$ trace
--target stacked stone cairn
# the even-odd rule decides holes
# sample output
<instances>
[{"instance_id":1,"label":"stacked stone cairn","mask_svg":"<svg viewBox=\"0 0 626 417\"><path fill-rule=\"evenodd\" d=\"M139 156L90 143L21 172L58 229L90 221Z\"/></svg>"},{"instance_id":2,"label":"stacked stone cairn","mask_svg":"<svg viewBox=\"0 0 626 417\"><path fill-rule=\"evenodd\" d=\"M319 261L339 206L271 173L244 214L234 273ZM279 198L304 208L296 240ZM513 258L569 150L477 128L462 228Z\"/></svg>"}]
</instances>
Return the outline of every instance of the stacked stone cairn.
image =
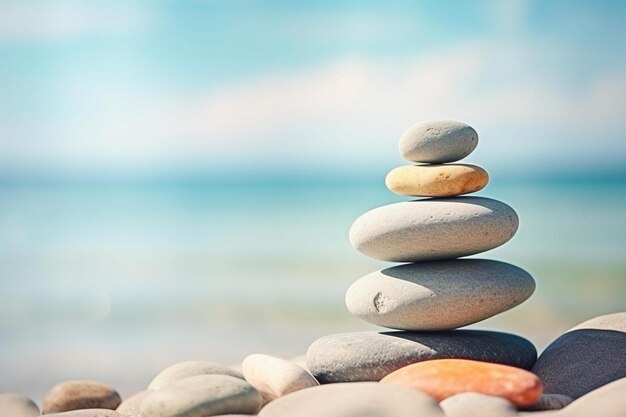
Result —
<instances>
[{"instance_id":1,"label":"stacked stone cairn","mask_svg":"<svg viewBox=\"0 0 626 417\"><path fill-rule=\"evenodd\" d=\"M353 283L346 293L346 303L351 314L392 331L347 333L327 336L315 341L307 351L306 363L258 353L247 356L239 367L230 367L203 360L183 361L172 365L159 372L144 390L124 398L108 384L88 380L64 381L53 387L43 399L41 413L56 417L192 417L257 415L261 417L503 417L524 416L589 417L626 417L626 311L597 317L573 327L547 347L537 361L535 347L523 337L499 332L457 329L495 315L522 303L534 293L534 279L520 268L500 261L477 259L456 259L492 249L508 241L517 231L518 219L512 208L499 201L478 197L458 197L484 188L489 180L486 171L476 166L455 163L471 153L479 141L475 130L461 122L433 121L412 126L400 139L400 153L415 165L399 167L387 174L387 188L402 195L428 198L382 206L363 215L352 226L349 239L358 250L377 259L404 263L367 275ZM30 399L15 393L0 393L0 417L36 417L41 409Z\"/></svg>"},{"instance_id":2,"label":"stacked stone cairn","mask_svg":"<svg viewBox=\"0 0 626 417\"><path fill-rule=\"evenodd\" d=\"M347 289L346 302L349 311L359 319L397 331L346 333L323 337L312 344L307 353L309 369L321 383L376 381L407 385L427 392L439 400L464 391L477 391L504 397L517 406L526 407L536 402L542 394L542 385L538 378L529 372L536 360L536 351L532 343L517 335L488 331L455 329L481 321L519 305L531 296L536 284L527 272L513 265L495 260L458 258L483 252L498 247L512 238L518 227L518 216L512 208L502 202L484 197L462 196L485 188L489 178L487 172L478 166L454 163L469 155L478 145L478 134L472 127L456 121L429 121L409 128L400 139L400 153L413 164L394 168L386 177L386 185L391 191L405 196L426 198L386 205L369 211L356 220L350 229L350 241L357 250L379 260L404 263L363 276ZM517 381L507 393L510 380ZM482 383L493 387L468 386Z\"/></svg>"}]
</instances>

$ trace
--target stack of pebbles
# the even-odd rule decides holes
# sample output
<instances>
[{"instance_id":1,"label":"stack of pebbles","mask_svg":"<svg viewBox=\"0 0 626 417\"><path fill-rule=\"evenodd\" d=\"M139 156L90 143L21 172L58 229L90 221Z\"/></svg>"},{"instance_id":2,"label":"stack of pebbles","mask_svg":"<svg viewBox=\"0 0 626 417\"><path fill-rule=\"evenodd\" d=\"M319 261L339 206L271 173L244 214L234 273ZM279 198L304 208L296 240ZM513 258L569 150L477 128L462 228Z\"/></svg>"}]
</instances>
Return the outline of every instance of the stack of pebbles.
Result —
<instances>
[{"instance_id":1,"label":"stack of pebbles","mask_svg":"<svg viewBox=\"0 0 626 417\"><path fill-rule=\"evenodd\" d=\"M536 351L532 343L517 335L488 331L454 329L475 323L515 307L530 297L535 289L535 282L527 272L513 265L494 260L457 258L480 253L498 247L512 238L518 227L518 217L513 209L500 201L481 197L459 197L482 189L488 183L488 173L478 166L453 163L469 155L477 147L478 135L472 127L456 121L429 121L409 128L400 139L400 151L403 157L416 164L395 168L386 177L387 188L402 195L427 198L392 204L371 210L356 220L350 229L350 240L353 246L366 255L380 260L406 263L366 275L352 284L346 295L346 304L352 314L364 320L397 331L344 333L329 335L315 341L307 351L307 361L310 371L322 383L379 381L395 371L413 364L440 359L454 359L443 364L450 374L462 368L461 374L480 374L482 365L502 364L504 368L525 373L534 385L530 399L521 401L520 406L534 402L541 393L541 384L532 374L515 368L530 369L536 361Z\"/></svg>"}]
</instances>

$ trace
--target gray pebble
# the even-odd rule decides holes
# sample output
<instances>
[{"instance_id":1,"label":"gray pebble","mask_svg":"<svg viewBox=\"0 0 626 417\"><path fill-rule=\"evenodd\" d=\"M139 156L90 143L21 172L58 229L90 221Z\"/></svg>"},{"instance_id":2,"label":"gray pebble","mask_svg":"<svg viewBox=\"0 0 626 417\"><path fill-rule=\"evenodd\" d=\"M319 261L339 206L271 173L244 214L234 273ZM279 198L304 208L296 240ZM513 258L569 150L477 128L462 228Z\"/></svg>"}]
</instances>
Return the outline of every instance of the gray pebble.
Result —
<instances>
[{"instance_id":1,"label":"gray pebble","mask_svg":"<svg viewBox=\"0 0 626 417\"><path fill-rule=\"evenodd\" d=\"M378 381L388 374L402 367L424 360L454 358L479 360L509 365L527 369L531 368L536 358L536 350L532 343L520 336L504 333L474 330L455 330L436 332L413 332L401 331L377 333L373 332L359 332L328 335L317 340L307 350L307 363L312 374L321 383L365 381Z\"/></svg>"},{"instance_id":2,"label":"gray pebble","mask_svg":"<svg viewBox=\"0 0 626 417\"><path fill-rule=\"evenodd\" d=\"M29 398L19 394L13 393L0 393L0 417L32 417L41 415L39 409L35 403Z\"/></svg>"},{"instance_id":3,"label":"gray pebble","mask_svg":"<svg viewBox=\"0 0 626 417\"><path fill-rule=\"evenodd\" d=\"M426 394L408 388L395 385L388 385L371 382L333 384L311 388L292 393L271 402L260 411L259 417L402 417L415 416L444 417L443 413L435 400Z\"/></svg>"},{"instance_id":4,"label":"gray pebble","mask_svg":"<svg viewBox=\"0 0 626 417\"><path fill-rule=\"evenodd\" d=\"M156 390L168 385L181 379L199 375L227 375L242 379L244 379L242 374L238 371L226 366L211 362L205 361L185 361L170 366L161 371L152 381L148 386L148 390Z\"/></svg>"},{"instance_id":5,"label":"gray pebble","mask_svg":"<svg viewBox=\"0 0 626 417\"><path fill-rule=\"evenodd\" d=\"M472 392L468 392L452 396L444 400L440 404L441 408L444 410L446 417L516 417L518 413L515 407L507 400L503 398Z\"/></svg>"},{"instance_id":6,"label":"gray pebble","mask_svg":"<svg viewBox=\"0 0 626 417\"><path fill-rule=\"evenodd\" d=\"M57 413L74 410L91 409L105 409L114 410L121 404L121 398L117 391L105 384L94 381L74 380L76 381L67 381L56 385L45 396L42 407L42 414Z\"/></svg>"},{"instance_id":7,"label":"gray pebble","mask_svg":"<svg viewBox=\"0 0 626 417\"><path fill-rule=\"evenodd\" d=\"M402 157L412 162L425 163L441 163L454 162L462 159L469 155L476 147L478 143L478 134L473 128L464 123L450 120L433 120L419 123L411 127L400 137L399 150Z\"/></svg>"},{"instance_id":8,"label":"gray pebble","mask_svg":"<svg viewBox=\"0 0 626 417\"><path fill-rule=\"evenodd\" d=\"M537 411L558 410L563 408L570 404L573 400L572 398L564 395L558 394L551 394L543 394L535 404L530 407L526 408L526 410L531 411Z\"/></svg>"},{"instance_id":9,"label":"gray pebble","mask_svg":"<svg viewBox=\"0 0 626 417\"><path fill-rule=\"evenodd\" d=\"M480 253L498 247L512 238L518 227L518 216L511 207L497 200L479 197L456 197L452 198L425 199L391 204L374 209L360 216L352 225L349 235L352 246L368 256L385 261L400 262L418 262L454 258Z\"/></svg>"},{"instance_id":10,"label":"gray pebble","mask_svg":"<svg viewBox=\"0 0 626 417\"><path fill-rule=\"evenodd\" d=\"M255 414L262 405L261 395L250 384L243 380L232 376L222 375L199 375L179 380L160 389L149 392L141 402L140 411L144 417L201 417L232 413Z\"/></svg>"},{"instance_id":11,"label":"gray pebble","mask_svg":"<svg viewBox=\"0 0 626 417\"><path fill-rule=\"evenodd\" d=\"M575 399L589 392L618 379L626 377L626 311L594 318L578 325L562 335L548 346L539 357L532 371L539 376L544 383L546 392L566 395Z\"/></svg>"},{"instance_id":12,"label":"gray pebble","mask_svg":"<svg viewBox=\"0 0 626 417\"><path fill-rule=\"evenodd\" d=\"M352 284L346 294L346 305L352 314L368 322L385 327L406 330L446 330L469 325L515 307L530 297L535 290L535 282L527 272L513 265L497 261L477 259L458 259L454 260L429 262L400 265L372 273L361 278Z\"/></svg>"}]
</instances>

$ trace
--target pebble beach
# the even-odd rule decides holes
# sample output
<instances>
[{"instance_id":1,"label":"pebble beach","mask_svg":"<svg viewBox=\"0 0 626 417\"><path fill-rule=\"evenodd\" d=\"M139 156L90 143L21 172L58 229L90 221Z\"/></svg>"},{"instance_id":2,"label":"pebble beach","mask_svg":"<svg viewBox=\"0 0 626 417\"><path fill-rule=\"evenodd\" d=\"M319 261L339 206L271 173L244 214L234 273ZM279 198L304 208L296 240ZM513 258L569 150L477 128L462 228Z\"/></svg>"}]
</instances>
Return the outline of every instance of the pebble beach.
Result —
<instances>
[{"instance_id":1,"label":"pebble beach","mask_svg":"<svg viewBox=\"0 0 626 417\"><path fill-rule=\"evenodd\" d=\"M355 278L345 292L346 314L364 322L371 330L341 332L323 335L311 343L304 356L288 358L274 352L250 352L238 364L218 363L211 358L184 358L160 371L138 392L122 396L114 386L95 380L70 380L57 383L41 398L30 398L20 393L0 393L0 416L27 417L39 415L89 417L203 417L226 415L297 416L501 416L532 415L579 416L596 415L624 417L626 408L626 312L607 311L598 317L590 317L565 332L551 335L546 347L539 349L526 335L504 328L486 330L465 328L521 306L542 286L524 267L490 255L514 239L523 222L513 206L494 197L472 196L492 182L488 168L465 163L464 159L479 146L479 135L473 127L457 121L442 120L421 122L409 128L399 139L399 153L410 164L391 169L384 181L390 192L403 196L404 201L378 206L354 219L348 235L353 249L374 260L387 262L389 266Z\"/></svg>"}]
</instances>

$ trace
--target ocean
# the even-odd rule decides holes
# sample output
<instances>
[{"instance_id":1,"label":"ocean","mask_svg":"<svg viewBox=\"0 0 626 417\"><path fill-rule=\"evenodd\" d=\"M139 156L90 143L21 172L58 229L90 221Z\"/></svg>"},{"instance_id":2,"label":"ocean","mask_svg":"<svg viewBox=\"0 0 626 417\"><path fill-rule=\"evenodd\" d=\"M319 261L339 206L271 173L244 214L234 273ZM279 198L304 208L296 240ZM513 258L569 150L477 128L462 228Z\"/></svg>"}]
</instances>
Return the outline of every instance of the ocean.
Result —
<instances>
[{"instance_id":1,"label":"ocean","mask_svg":"<svg viewBox=\"0 0 626 417\"><path fill-rule=\"evenodd\" d=\"M373 207L404 200L388 192L381 181L350 179L284 179L254 178L141 181L0 181L0 391L18 391L39 400L54 383L69 379L96 379L113 385L125 396L142 389L159 370L174 362L197 358L235 365L249 353L268 353L289 357L303 354L310 342L327 333L376 328L350 316L343 304L344 293L350 283L366 273L390 265L367 258L351 248L347 236L352 220ZM504 260L528 270L537 280L536 295L519 307L471 327L517 332L533 341L539 350L570 326L589 317L626 309L626 182L620 180L570 178L513 180L493 181L480 195L501 200L515 208L521 220L517 235L504 246L476 257Z\"/></svg>"}]
</instances>

